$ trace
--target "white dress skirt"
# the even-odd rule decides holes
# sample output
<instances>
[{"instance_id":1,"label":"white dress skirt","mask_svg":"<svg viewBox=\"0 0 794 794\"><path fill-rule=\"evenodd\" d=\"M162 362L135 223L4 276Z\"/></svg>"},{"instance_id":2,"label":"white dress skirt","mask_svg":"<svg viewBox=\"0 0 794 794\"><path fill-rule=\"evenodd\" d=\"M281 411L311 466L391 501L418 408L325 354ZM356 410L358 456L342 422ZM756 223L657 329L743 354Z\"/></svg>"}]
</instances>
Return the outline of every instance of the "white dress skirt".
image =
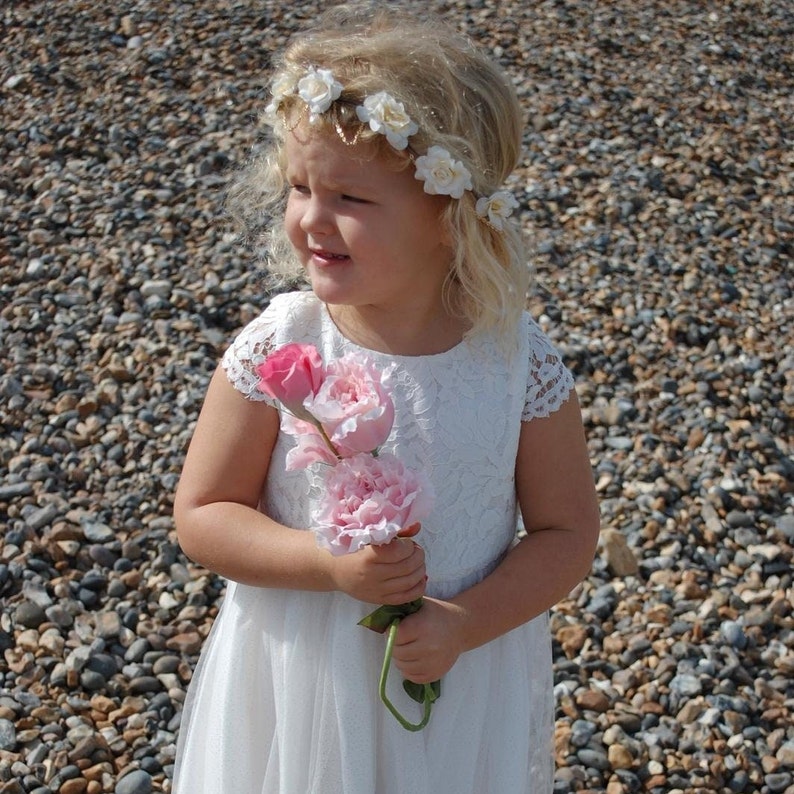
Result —
<instances>
[{"instance_id":1,"label":"white dress skirt","mask_svg":"<svg viewBox=\"0 0 794 794\"><path fill-rule=\"evenodd\" d=\"M475 650L462 654L444 678L428 726L418 733L405 730L381 703L377 691L386 638L356 625L373 608L344 594L258 588L231 582L190 684L180 729L173 792L187 794L550 794L553 780L553 703L550 638L546 613ZM550 415L568 399L574 381L549 341L528 315L523 316L517 348L508 358L494 338L486 335L434 356L407 357L364 351L341 335L324 306L310 291L276 296L264 312L243 330L224 355L223 364L231 383L249 399L266 399L257 389L254 368L268 352L289 341L315 344L327 362L350 351L366 352L382 369L394 365L389 386L395 405L395 425L384 448L430 476L435 492L434 508L416 540L425 548L429 597L448 598L479 581L496 567L515 539L517 515L514 470L521 422ZM288 526L309 527L318 491L317 471L285 471L284 459L294 440L281 432L275 448L260 509ZM423 708L403 693L399 672L393 667L388 687L390 698L409 720L419 722Z\"/></svg>"}]
</instances>

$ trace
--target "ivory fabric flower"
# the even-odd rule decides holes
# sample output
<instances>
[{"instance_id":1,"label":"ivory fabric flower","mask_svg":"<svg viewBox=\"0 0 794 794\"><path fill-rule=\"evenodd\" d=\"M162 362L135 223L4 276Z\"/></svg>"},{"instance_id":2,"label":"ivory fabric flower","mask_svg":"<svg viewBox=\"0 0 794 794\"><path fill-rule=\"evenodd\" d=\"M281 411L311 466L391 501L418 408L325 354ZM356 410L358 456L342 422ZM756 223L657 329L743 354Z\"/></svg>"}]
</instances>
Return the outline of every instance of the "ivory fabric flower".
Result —
<instances>
[{"instance_id":1,"label":"ivory fabric flower","mask_svg":"<svg viewBox=\"0 0 794 794\"><path fill-rule=\"evenodd\" d=\"M364 453L343 460L327 473L325 480L326 490L317 515L314 528L319 544L336 556L352 553L370 544L377 545L389 543L403 530L425 517L429 513L432 497L430 484L424 476L406 468L397 457L389 453L381 453L377 457Z\"/></svg>"},{"instance_id":2,"label":"ivory fabric flower","mask_svg":"<svg viewBox=\"0 0 794 794\"><path fill-rule=\"evenodd\" d=\"M407 146L409 137L418 131L418 126L406 113L403 104L386 92L380 92L366 98L363 104L357 107L356 112L360 121L368 123L373 132L384 134L391 145L398 150L404 150Z\"/></svg>"},{"instance_id":3,"label":"ivory fabric flower","mask_svg":"<svg viewBox=\"0 0 794 794\"><path fill-rule=\"evenodd\" d=\"M424 191L429 194L448 195L457 199L461 198L465 191L473 189L471 174L462 162L455 160L447 150L439 146L433 146L428 149L426 155L416 158L415 178L424 181Z\"/></svg>"},{"instance_id":4,"label":"ivory fabric flower","mask_svg":"<svg viewBox=\"0 0 794 794\"><path fill-rule=\"evenodd\" d=\"M294 93L296 87L294 78L290 74L281 73L274 81L271 87L272 101L265 107L265 113L269 116L274 116L278 110L281 102L285 97Z\"/></svg>"},{"instance_id":5,"label":"ivory fabric flower","mask_svg":"<svg viewBox=\"0 0 794 794\"><path fill-rule=\"evenodd\" d=\"M504 222L519 205L514 196L508 191L497 191L487 197L483 197L478 200L476 204L476 211L479 216L485 218L495 229L502 230L504 227Z\"/></svg>"},{"instance_id":6,"label":"ivory fabric flower","mask_svg":"<svg viewBox=\"0 0 794 794\"><path fill-rule=\"evenodd\" d=\"M299 96L305 101L310 111L310 122L315 121L318 114L324 113L341 94L343 88L342 84L336 81L331 71L326 69L310 68L303 78L298 81L297 88Z\"/></svg>"}]
</instances>

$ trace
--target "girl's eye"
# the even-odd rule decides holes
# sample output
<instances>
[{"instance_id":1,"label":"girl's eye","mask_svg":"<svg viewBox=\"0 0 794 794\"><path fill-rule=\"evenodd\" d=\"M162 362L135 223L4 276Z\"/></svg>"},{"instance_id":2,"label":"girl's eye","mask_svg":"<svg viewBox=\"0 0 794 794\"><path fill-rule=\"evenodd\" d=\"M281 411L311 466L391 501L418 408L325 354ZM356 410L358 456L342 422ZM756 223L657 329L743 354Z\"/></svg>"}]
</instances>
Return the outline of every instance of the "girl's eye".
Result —
<instances>
[{"instance_id":1,"label":"girl's eye","mask_svg":"<svg viewBox=\"0 0 794 794\"><path fill-rule=\"evenodd\" d=\"M309 195L310 193L309 188L302 185L294 184L290 186L293 191L298 193L302 195Z\"/></svg>"},{"instance_id":2,"label":"girl's eye","mask_svg":"<svg viewBox=\"0 0 794 794\"><path fill-rule=\"evenodd\" d=\"M358 197L346 194L342 194L342 199L349 202L356 203L366 204L370 203L368 200Z\"/></svg>"}]
</instances>

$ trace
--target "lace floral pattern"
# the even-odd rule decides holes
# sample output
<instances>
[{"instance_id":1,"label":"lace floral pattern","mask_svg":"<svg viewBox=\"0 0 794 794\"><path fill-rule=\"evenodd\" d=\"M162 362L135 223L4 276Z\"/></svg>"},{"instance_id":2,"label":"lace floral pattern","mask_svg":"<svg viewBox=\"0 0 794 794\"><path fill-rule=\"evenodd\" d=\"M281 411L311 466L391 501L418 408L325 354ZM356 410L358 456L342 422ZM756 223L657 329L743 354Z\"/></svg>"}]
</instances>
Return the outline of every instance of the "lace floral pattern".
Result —
<instances>
[{"instance_id":1,"label":"lace floral pattern","mask_svg":"<svg viewBox=\"0 0 794 794\"><path fill-rule=\"evenodd\" d=\"M574 386L574 379L569 370L562 365L560 356L548 338L534 321L527 317L528 342L530 359L525 405L521 417L524 422L532 419L548 417L557 410L567 401Z\"/></svg>"},{"instance_id":2,"label":"lace floral pattern","mask_svg":"<svg viewBox=\"0 0 794 794\"><path fill-rule=\"evenodd\" d=\"M258 377L255 369L277 345L273 345L273 336L276 330L272 313L266 311L247 326L226 350L221 363L225 370L230 383L249 400L272 402L263 393L257 390Z\"/></svg>"}]
</instances>

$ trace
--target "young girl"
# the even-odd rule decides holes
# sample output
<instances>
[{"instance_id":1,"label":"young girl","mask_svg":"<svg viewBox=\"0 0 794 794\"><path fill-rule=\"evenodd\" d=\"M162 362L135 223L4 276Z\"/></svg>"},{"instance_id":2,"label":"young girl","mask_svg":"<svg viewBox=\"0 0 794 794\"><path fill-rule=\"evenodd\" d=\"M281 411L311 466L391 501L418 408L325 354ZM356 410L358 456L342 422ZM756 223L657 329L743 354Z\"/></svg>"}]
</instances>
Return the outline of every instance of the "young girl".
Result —
<instances>
[{"instance_id":1,"label":"young girl","mask_svg":"<svg viewBox=\"0 0 794 794\"><path fill-rule=\"evenodd\" d=\"M174 507L179 537L186 554L229 580L228 591L192 682L181 729L174 788L179 794L543 794L551 792L553 710L550 643L546 611L582 579L592 561L599 524L591 472L573 380L550 343L523 309L528 276L518 234L508 216L515 203L503 185L520 155L521 113L510 82L466 41L435 23L421 23L385 7L334 10L288 48L276 72L266 119L272 127L271 147L239 192L253 216L278 218L270 245L271 271L304 275L312 290L281 294L233 341L212 381L186 460ZM284 459L296 440L281 429L279 409L257 389L256 367L270 351L291 342L315 344L325 361L363 350L390 375L396 420L385 447L432 481L435 498L431 516L390 543L335 557L318 547L310 526L318 474L314 469L287 472ZM425 606L400 623L394 648L391 698L404 714L419 717L422 708L399 690L399 674L419 684L442 680L442 691L424 731L407 732L380 703L377 686L385 638L355 624L379 604L402 604L422 596ZM527 534L515 541L518 506Z\"/></svg>"}]
</instances>

